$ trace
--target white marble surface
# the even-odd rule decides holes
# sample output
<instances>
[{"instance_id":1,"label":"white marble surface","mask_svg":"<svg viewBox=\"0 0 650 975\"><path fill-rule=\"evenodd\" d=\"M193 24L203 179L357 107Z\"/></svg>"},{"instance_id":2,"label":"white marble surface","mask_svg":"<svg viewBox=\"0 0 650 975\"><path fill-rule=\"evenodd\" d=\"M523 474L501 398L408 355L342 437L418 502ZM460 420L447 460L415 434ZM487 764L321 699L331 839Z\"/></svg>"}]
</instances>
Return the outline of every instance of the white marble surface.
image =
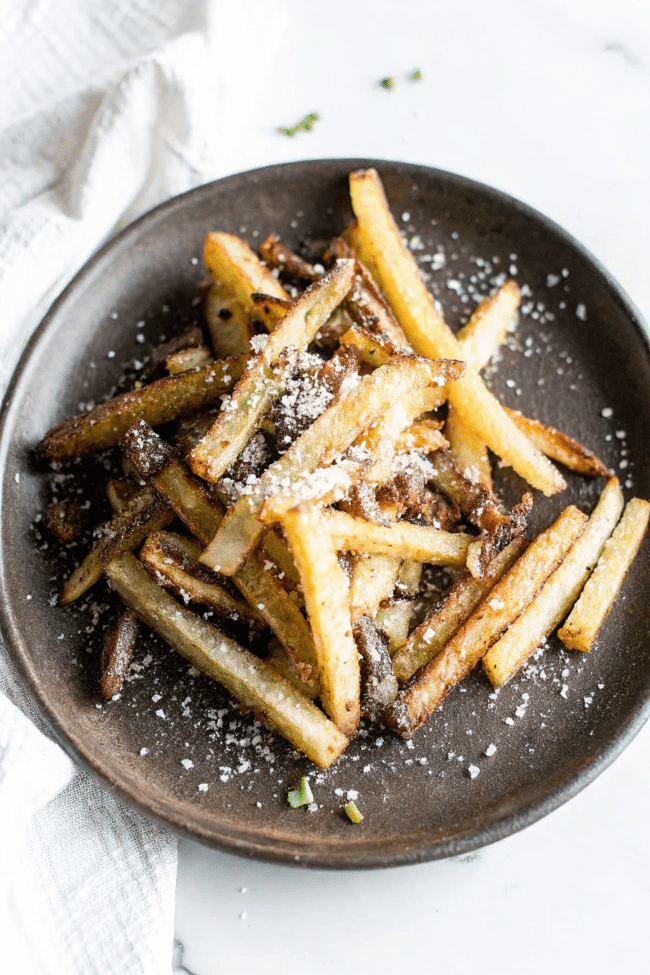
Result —
<instances>
[{"instance_id":1,"label":"white marble surface","mask_svg":"<svg viewBox=\"0 0 650 975\"><path fill-rule=\"evenodd\" d=\"M482 180L526 201L558 221L587 246L619 280L646 316L650 319L650 191L646 165L650 150L650 3L646 0L526 0L407 0L401 5L386 0L314 3L288 0L288 28L245 140L228 146L224 174L288 159L345 156L392 158L429 164ZM539 824L472 856L414 867L368 872L311 872L247 861L184 842L180 845L176 925L177 938L184 944L184 964L194 975L302 971L320 975L342 967L387 972L404 963L446 973L515 973L644 971L648 963L643 934L650 906L650 727L646 727L618 761L583 793ZM277 134L276 126L291 124L311 110L322 114L314 131L289 139ZM387 74L397 78L393 91L383 90L376 81ZM423 70L421 83L406 79L414 67Z\"/></svg>"}]
</instances>

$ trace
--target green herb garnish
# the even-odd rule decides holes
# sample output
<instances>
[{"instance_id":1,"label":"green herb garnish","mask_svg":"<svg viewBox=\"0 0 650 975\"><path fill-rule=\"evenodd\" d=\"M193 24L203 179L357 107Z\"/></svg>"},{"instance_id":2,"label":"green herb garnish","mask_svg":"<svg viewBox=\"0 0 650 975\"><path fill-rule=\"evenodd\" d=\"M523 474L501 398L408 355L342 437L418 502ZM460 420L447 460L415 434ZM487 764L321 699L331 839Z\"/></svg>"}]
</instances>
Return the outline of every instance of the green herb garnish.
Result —
<instances>
[{"instance_id":1,"label":"green herb garnish","mask_svg":"<svg viewBox=\"0 0 650 975\"><path fill-rule=\"evenodd\" d=\"M411 80L416 81L421 81L423 77L422 71L418 68L413 71L411 75Z\"/></svg>"},{"instance_id":2,"label":"green herb garnish","mask_svg":"<svg viewBox=\"0 0 650 975\"><path fill-rule=\"evenodd\" d=\"M388 90L393 89L395 84L395 80L392 76L387 76L380 80L379 83L381 86Z\"/></svg>"},{"instance_id":3,"label":"green herb garnish","mask_svg":"<svg viewBox=\"0 0 650 975\"><path fill-rule=\"evenodd\" d=\"M307 778L303 776L298 787L294 790L289 791L287 798L289 805L293 808L298 808L302 806L311 804L314 800L313 794Z\"/></svg>"},{"instance_id":4,"label":"green herb garnish","mask_svg":"<svg viewBox=\"0 0 650 975\"><path fill-rule=\"evenodd\" d=\"M354 801L349 801L344 808L345 813L352 823L357 824L361 823L365 818L356 805Z\"/></svg>"},{"instance_id":5,"label":"green herb garnish","mask_svg":"<svg viewBox=\"0 0 650 975\"><path fill-rule=\"evenodd\" d=\"M295 136L300 131L311 131L314 125L319 119L319 114L314 112L308 114L295 125L292 127L279 127L279 132L288 136Z\"/></svg>"}]
</instances>

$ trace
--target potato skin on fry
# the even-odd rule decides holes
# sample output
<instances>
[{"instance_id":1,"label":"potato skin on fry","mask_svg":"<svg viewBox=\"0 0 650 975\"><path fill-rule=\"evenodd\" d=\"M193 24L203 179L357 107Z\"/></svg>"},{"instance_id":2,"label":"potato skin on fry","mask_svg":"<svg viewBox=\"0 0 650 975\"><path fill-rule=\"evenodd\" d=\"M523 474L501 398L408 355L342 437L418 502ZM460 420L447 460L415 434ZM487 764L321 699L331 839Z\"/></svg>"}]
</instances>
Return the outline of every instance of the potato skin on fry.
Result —
<instances>
[{"instance_id":1,"label":"potato skin on fry","mask_svg":"<svg viewBox=\"0 0 650 975\"><path fill-rule=\"evenodd\" d=\"M243 373L247 358L243 355L215 363L193 372L188 372L166 377L140 389L122 394L98 406L88 413L65 420L50 430L36 448L38 456L50 461L67 461L86 454L116 446L129 428L137 419L143 419L152 426L163 424L195 412L198 408L212 404L231 388Z\"/></svg>"}]
</instances>

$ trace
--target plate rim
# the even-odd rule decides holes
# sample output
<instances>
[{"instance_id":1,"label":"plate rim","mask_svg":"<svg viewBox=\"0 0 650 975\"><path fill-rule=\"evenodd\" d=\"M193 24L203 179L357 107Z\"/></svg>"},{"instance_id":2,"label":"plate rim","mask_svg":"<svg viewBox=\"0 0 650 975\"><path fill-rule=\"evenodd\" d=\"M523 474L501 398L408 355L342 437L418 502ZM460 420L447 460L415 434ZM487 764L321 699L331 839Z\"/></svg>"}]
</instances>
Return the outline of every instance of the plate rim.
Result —
<instances>
[{"instance_id":1,"label":"plate rim","mask_svg":"<svg viewBox=\"0 0 650 975\"><path fill-rule=\"evenodd\" d=\"M9 609L3 541L0 535L0 628L10 662L24 682L23 687L55 739L78 766L98 779L102 786L130 807L182 838L190 838L235 855L272 862L327 869L369 869L408 865L469 853L518 832L554 811L589 785L624 751L650 717L650 694L635 703L617 735L600 748L595 758L568 781L539 800L530 802L476 831L461 831L456 838L422 844L415 840L404 849L377 850L378 840L372 840L373 852L365 852L361 837L349 845L332 844L332 849L307 848L297 855L298 841L272 837L262 844L257 833L226 835L223 826L219 837L175 812L172 798L166 802L150 797L143 802L103 763L95 764L94 758L51 712L39 691L39 684L22 645L20 630ZM13 427L12 418L21 384L26 378L32 356L55 323L60 308L112 253L143 228L185 204L186 200L239 181L265 178L298 167L312 166L315 170L332 163L348 170L373 167L417 174L468 190L515 209L567 243L600 275L608 290L630 321L650 358L650 333L641 313L613 275L582 243L555 221L532 206L488 184L461 175L425 165L396 160L373 158L328 157L277 163L234 173L195 187L165 201L138 217L105 242L79 269L54 300L25 345L8 382L0 410L0 469L4 475ZM4 506L4 476L0 478L0 512Z\"/></svg>"}]
</instances>

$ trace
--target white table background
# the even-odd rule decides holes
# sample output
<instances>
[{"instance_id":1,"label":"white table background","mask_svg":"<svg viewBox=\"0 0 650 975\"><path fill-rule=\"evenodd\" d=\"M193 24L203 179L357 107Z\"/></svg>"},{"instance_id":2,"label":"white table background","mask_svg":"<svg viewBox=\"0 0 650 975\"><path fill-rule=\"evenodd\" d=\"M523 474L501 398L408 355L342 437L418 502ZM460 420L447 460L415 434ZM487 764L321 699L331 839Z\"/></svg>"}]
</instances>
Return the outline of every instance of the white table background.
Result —
<instances>
[{"instance_id":1,"label":"white table background","mask_svg":"<svg viewBox=\"0 0 650 975\"><path fill-rule=\"evenodd\" d=\"M425 163L484 181L520 198L552 217L582 241L619 280L646 317L650 319L650 195L647 160L650 155L650 0L491 0L382 0L321 4L289 0L289 18L283 43L245 140L226 147L223 174L286 160L337 156L377 157ZM616 763L576 799L530 829L470 856L418 866L378 871L317 872L248 861L181 841L177 893L176 936L184 946L183 965L195 975L304 972L320 975L342 967L388 973L400 965L444 973L604 973L648 970L645 933L650 905L650 727L646 727ZM289 139L276 132L314 110L322 116L313 131ZM386 74L397 79L391 92L377 85ZM242 71L246 70L245 38L232 39L242 47ZM416 67L424 74L420 83L407 78Z\"/></svg>"}]
</instances>

